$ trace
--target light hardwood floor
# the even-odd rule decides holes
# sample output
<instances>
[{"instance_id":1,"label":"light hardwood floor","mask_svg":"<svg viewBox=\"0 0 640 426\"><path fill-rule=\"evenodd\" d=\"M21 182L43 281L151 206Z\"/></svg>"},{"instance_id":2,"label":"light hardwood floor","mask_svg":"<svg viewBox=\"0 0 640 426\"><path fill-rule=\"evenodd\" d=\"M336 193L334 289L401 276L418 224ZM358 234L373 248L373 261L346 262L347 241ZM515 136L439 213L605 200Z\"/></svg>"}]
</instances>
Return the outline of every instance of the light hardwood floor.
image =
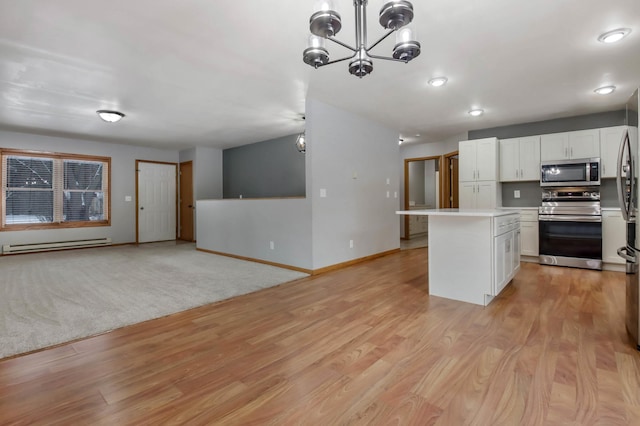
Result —
<instances>
[{"instance_id":1,"label":"light hardwood floor","mask_svg":"<svg viewBox=\"0 0 640 426\"><path fill-rule=\"evenodd\" d=\"M130 424L319 425L349 424L446 425L637 425L640 421L640 354L631 347L624 328L624 274L524 264L511 285L486 308L428 296L426 248L401 252L361 264L125 328L88 339L0 362L0 424L126 425Z\"/></svg>"}]
</instances>

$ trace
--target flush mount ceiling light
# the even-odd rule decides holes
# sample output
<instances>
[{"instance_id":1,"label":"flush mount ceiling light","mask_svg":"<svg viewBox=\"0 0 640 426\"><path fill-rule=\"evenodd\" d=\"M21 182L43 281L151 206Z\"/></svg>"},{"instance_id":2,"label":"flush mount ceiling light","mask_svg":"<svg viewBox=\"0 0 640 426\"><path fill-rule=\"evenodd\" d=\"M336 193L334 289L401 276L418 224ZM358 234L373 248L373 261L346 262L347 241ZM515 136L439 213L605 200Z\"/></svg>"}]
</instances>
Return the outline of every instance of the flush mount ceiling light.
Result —
<instances>
[{"instance_id":1,"label":"flush mount ceiling light","mask_svg":"<svg viewBox=\"0 0 640 426\"><path fill-rule=\"evenodd\" d=\"M382 7L379 13L379 24L388 31L379 39L367 48L366 6L369 0L354 0L356 30L355 35L355 48L334 38L342 27L340 14L336 11L332 1L324 0L316 3L315 13L310 16L310 34L308 47L303 51L303 61L316 69L322 66L349 60L349 72L360 78L369 74L373 71L373 59L396 61L407 63L420 54L420 43L416 41L415 33L409 28L403 28L412 21L414 14L411 2L404 0L382 0ZM396 31L396 43L394 47L392 57L372 55L370 51L390 35ZM349 56L330 61L328 51L325 46L325 40L329 40L352 51Z\"/></svg>"},{"instance_id":2,"label":"flush mount ceiling light","mask_svg":"<svg viewBox=\"0 0 640 426\"><path fill-rule=\"evenodd\" d=\"M107 110L98 110L96 112L101 119L106 122L112 123L120 121L125 115L122 113L117 111Z\"/></svg>"},{"instance_id":3,"label":"flush mount ceiling light","mask_svg":"<svg viewBox=\"0 0 640 426\"><path fill-rule=\"evenodd\" d=\"M295 143L297 148L299 152L305 153L306 151L306 147L305 132L301 132L298 136Z\"/></svg>"},{"instance_id":4,"label":"flush mount ceiling light","mask_svg":"<svg viewBox=\"0 0 640 426\"><path fill-rule=\"evenodd\" d=\"M475 117L482 115L484 112L484 110L482 109L473 109L469 111L468 110L468 114Z\"/></svg>"},{"instance_id":5,"label":"flush mount ceiling light","mask_svg":"<svg viewBox=\"0 0 640 426\"><path fill-rule=\"evenodd\" d=\"M614 43L619 41L626 37L632 30L628 28L619 28L602 34L598 37L598 41L609 44L610 43Z\"/></svg>"},{"instance_id":6,"label":"flush mount ceiling light","mask_svg":"<svg viewBox=\"0 0 640 426\"><path fill-rule=\"evenodd\" d=\"M606 95L610 94L614 92L616 88L617 87L612 85L610 86L606 86L600 87L594 90L594 92L600 95Z\"/></svg>"},{"instance_id":7,"label":"flush mount ceiling light","mask_svg":"<svg viewBox=\"0 0 640 426\"><path fill-rule=\"evenodd\" d=\"M405 139L399 138L398 144L401 145L403 144L404 140Z\"/></svg>"},{"instance_id":8,"label":"flush mount ceiling light","mask_svg":"<svg viewBox=\"0 0 640 426\"><path fill-rule=\"evenodd\" d=\"M433 78L428 81L428 84L434 87L438 87L442 86L446 84L448 80L446 77L435 77L437 78Z\"/></svg>"}]
</instances>

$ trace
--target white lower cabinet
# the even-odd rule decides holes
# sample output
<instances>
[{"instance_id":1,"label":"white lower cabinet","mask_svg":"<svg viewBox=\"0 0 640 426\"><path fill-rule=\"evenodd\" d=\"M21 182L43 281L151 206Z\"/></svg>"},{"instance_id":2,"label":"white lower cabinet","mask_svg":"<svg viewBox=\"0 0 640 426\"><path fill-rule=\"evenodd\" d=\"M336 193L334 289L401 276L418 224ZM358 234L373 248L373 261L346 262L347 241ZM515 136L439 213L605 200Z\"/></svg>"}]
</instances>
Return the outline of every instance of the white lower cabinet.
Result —
<instances>
[{"instance_id":1,"label":"white lower cabinet","mask_svg":"<svg viewBox=\"0 0 640 426\"><path fill-rule=\"evenodd\" d=\"M538 216L538 212L535 210L521 210L521 221L520 225L521 229L521 254L525 256L538 257L539 255L539 237Z\"/></svg>"},{"instance_id":2,"label":"white lower cabinet","mask_svg":"<svg viewBox=\"0 0 640 426\"><path fill-rule=\"evenodd\" d=\"M519 216L514 214L514 215L499 217L494 220L494 231L497 235L494 238L494 271L493 296L498 295L516 274L520 267L520 237Z\"/></svg>"},{"instance_id":3,"label":"white lower cabinet","mask_svg":"<svg viewBox=\"0 0 640 426\"><path fill-rule=\"evenodd\" d=\"M617 249L626 245L626 224L623 218L620 210L605 210L602 213L602 259L604 263L624 264L626 261L617 255Z\"/></svg>"}]
</instances>

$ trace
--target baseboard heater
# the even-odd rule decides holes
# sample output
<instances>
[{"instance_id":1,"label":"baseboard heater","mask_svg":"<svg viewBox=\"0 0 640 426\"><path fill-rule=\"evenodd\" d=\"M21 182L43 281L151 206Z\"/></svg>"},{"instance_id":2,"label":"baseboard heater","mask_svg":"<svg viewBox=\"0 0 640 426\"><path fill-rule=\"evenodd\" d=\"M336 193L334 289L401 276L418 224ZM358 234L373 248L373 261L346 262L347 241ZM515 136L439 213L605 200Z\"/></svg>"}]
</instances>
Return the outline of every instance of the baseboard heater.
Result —
<instances>
[{"instance_id":1,"label":"baseboard heater","mask_svg":"<svg viewBox=\"0 0 640 426\"><path fill-rule=\"evenodd\" d=\"M2 245L2 251L3 255L10 254L25 253L45 251L70 249L111 245L111 238L98 238L96 239L78 240L31 244L22 244Z\"/></svg>"}]
</instances>

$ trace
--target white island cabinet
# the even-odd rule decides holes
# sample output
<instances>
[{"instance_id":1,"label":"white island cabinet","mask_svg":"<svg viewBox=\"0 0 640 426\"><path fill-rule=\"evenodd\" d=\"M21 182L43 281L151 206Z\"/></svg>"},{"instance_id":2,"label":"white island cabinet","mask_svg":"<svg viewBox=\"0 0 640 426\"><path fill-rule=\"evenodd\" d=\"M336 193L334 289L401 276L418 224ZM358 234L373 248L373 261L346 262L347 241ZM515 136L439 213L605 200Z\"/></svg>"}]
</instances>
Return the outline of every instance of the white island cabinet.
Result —
<instances>
[{"instance_id":1,"label":"white island cabinet","mask_svg":"<svg viewBox=\"0 0 640 426\"><path fill-rule=\"evenodd\" d=\"M520 268L520 216L518 212L504 210L454 209L436 209L432 210L419 210L397 211L403 215L429 215L428 228L428 260L429 294L436 296L467 302L485 306L504 289Z\"/></svg>"}]
</instances>

